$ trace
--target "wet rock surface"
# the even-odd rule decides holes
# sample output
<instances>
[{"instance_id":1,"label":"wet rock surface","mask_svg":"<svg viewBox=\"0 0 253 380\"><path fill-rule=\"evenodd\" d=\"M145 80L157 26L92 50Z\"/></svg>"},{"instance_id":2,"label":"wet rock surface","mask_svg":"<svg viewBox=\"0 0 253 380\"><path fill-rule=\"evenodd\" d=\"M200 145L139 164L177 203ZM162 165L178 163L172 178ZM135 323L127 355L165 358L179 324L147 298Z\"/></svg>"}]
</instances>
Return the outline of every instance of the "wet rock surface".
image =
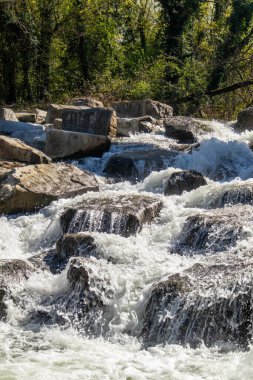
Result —
<instances>
[{"instance_id":1,"label":"wet rock surface","mask_svg":"<svg viewBox=\"0 0 253 380\"><path fill-rule=\"evenodd\" d=\"M25 167L17 168L10 172L0 178L0 213L10 214L33 211L49 204L54 200L71 197L82 194L88 191L99 191L98 182L92 174L81 170L74 166L67 164L42 164L40 165L30 165Z\"/></svg>"},{"instance_id":2,"label":"wet rock surface","mask_svg":"<svg viewBox=\"0 0 253 380\"><path fill-rule=\"evenodd\" d=\"M252 337L253 308L252 297L253 293L252 258L248 255L244 259L231 256L222 262L217 257L216 260L194 265L189 269L171 276L161 282L154 285L144 315L144 322L141 336L146 346L150 346L158 344L174 344L189 345L194 348L203 343L207 346L218 346L229 350L234 349L246 349Z\"/></svg>"},{"instance_id":3,"label":"wet rock surface","mask_svg":"<svg viewBox=\"0 0 253 380\"><path fill-rule=\"evenodd\" d=\"M133 150L115 154L110 158L105 166L104 171L105 174L118 178L134 179L139 180L144 178L149 175L152 171L156 171L165 169L173 164L173 162L178 154L178 152L173 150L159 149L150 149L148 150Z\"/></svg>"},{"instance_id":4,"label":"wet rock surface","mask_svg":"<svg viewBox=\"0 0 253 380\"><path fill-rule=\"evenodd\" d=\"M157 216L158 216L162 206L162 202L157 197L142 195L124 195L120 196L105 197L101 196L89 199L73 208L68 209L61 217L61 222L63 233L75 233L85 231L108 232L106 233L116 234L127 237L134 234L138 233L142 228L145 223L152 223Z\"/></svg>"},{"instance_id":5,"label":"wet rock surface","mask_svg":"<svg viewBox=\"0 0 253 380\"><path fill-rule=\"evenodd\" d=\"M190 117L174 116L176 117L167 118L164 123L165 127L165 134L166 136L177 140L182 143L190 143L192 144L198 142L199 138L199 134L202 134L211 131L211 128L206 120L196 119Z\"/></svg>"},{"instance_id":6,"label":"wet rock surface","mask_svg":"<svg viewBox=\"0 0 253 380\"><path fill-rule=\"evenodd\" d=\"M35 271L34 267L26 261L20 260L6 260L2 259L0 262L0 320L6 317L7 313L7 307L5 303L5 297L10 296L10 286L15 283L19 283L20 281L27 280L30 274Z\"/></svg>"},{"instance_id":7,"label":"wet rock surface","mask_svg":"<svg viewBox=\"0 0 253 380\"><path fill-rule=\"evenodd\" d=\"M185 171L177 172L174 173L166 180L164 193L166 194L164 195L180 195L185 191L191 191L201 186L205 186L207 183L205 179L202 174L196 171L190 170L189 171Z\"/></svg>"},{"instance_id":8,"label":"wet rock surface","mask_svg":"<svg viewBox=\"0 0 253 380\"><path fill-rule=\"evenodd\" d=\"M175 252L183 254L205 253L221 252L229 249L234 246L239 239L247 238L247 231L242 228L253 221L253 209L249 206L235 206L222 209L217 209L188 217L186 220L176 244Z\"/></svg>"}]
</instances>

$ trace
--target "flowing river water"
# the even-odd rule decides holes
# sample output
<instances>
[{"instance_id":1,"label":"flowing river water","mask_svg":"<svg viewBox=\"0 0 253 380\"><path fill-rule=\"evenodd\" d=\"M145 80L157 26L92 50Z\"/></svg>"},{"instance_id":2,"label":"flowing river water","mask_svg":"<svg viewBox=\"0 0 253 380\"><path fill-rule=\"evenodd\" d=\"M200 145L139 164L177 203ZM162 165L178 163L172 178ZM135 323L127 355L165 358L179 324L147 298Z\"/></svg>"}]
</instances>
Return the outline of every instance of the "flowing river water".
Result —
<instances>
[{"instance_id":1,"label":"flowing river water","mask_svg":"<svg viewBox=\"0 0 253 380\"><path fill-rule=\"evenodd\" d=\"M118 235L95 232L96 242L103 253L103 258L90 258L93 267L110 278L110 287L114 294L113 301L105 298L105 302L113 302L112 312L108 318L108 333L91 337L86 330L76 327L68 315L64 316L70 322L63 325L59 323L42 324L28 317L34 312L43 310L52 313L58 305L54 301L68 289L67 271L68 267L59 274L53 274L48 271L35 272L27 281L12 286L12 297L6 301L8 308L7 320L0 323L0 380L45 380L49 379L84 380L132 380L157 379L176 380L225 379L234 380L253 379L253 347L246 351L234 350L221 350L219 346L207 347L203 344L195 348L173 344L158 344L144 349L141 341L138 337L143 318L144 311L150 296L152 285L172 274L180 272L207 258L202 255L180 255L173 251L173 246L187 217L205 210L219 195L225 189L241 183L253 184L253 153L248 146L253 138L253 133L236 134L229 126L216 122L212 122L213 131L203 136L200 148L190 154L182 153L177 156L173 166L159 172L154 171L142 181L133 184L127 181L113 183L101 181L100 193L104 196L122 196L126 194L154 194L163 201L163 205L159 218L150 225L145 225L142 231L136 235L126 238ZM59 219L64 207L75 204L79 201L93 198L95 193L90 193L71 199L57 201L35 214L0 218L0 259L27 259L53 244L60 235ZM163 180L176 169L198 169L207 179L207 185L178 196L163 196ZM91 158L80 161L78 165L100 175L106 162L113 153L129 149L129 145L138 149L144 144L154 143L165 144L165 138L161 135L142 134L125 139L111 147L111 151L101 159ZM236 245L237 250L253 250L253 224L248 223L244 227L247 233ZM233 254L234 246L226 255Z\"/></svg>"}]
</instances>

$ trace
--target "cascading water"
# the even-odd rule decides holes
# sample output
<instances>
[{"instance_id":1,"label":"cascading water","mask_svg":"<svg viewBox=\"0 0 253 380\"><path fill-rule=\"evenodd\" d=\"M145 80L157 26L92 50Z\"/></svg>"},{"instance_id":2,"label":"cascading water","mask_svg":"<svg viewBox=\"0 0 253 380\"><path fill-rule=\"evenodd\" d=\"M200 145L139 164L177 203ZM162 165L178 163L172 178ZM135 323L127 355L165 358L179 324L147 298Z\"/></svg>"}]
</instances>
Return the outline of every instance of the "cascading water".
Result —
<instances>
[{"instance_id":1,"label":"cascading water","mask_svg":"<svg viewBox=\"0 0 253 380\"><path fill-rule=\"evenodd\" d=\"M213 121L213 132L201 137L201 146L190 152L179 152L173 159L173 165L164 170L153 172L141 182L112 181L101 185L100 192L105 199L122 199L135 194L154 197L163 203L159 216L147 223L126 238L116 227L122 219L114 210L111 215L109 233L101 232L101 213L96 209L86 215L88 228L83 218L81 223L85 231L92 232L99 256L78 257L71 260L63 270L54 274L47 270L39 270L31 274L28 280L11 285L11 294L5 299L7 314L5 321L0 323L0 379L74 379L89 379L116 380L123 379L210 380L227 379L232 380L253 378L252 360L253 350L250 345L248 351L243 350L246 338L251 336L251 317L246 317L252 301L251 254L253 247L253 226L251 217L253 178L253 154L247 145L253 138L253 133L237 134L228 126ZM54 250L56 241L61 237L61 218L66 210L74 208L79 204L92 203L98 194L88 193L73 199L58 200L36 214L0 218L0 259L29 259ZM130 137L112 145L111 152L104 155L103 159L89 158L75 163L100 175L112 154L134 149L141 150L150 145L164 149L169 140L159 135L143 135ZM207 177L207 185L181 195L163 196L166 178L174 172L186 169L198 170ZM191 221L199 217L197 225L204 239L198 240L199 234L191 230ZM223 330L216 330L215 323L225 326ZM219 312L221 317L219 322L214 316ZM229 216L235 206L234 219ZM239 324L243 317L247 324ZM74 227L72 232L79 232Z\"/></svg>"}]
</instances>

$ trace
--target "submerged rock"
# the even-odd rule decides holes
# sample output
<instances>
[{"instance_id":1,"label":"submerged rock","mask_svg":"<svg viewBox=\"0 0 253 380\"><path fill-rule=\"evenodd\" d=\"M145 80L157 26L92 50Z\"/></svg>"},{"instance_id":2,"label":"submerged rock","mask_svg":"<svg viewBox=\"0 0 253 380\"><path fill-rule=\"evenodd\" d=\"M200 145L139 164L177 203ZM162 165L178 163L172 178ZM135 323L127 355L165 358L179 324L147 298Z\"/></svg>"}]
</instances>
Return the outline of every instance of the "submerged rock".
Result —
<instances>
[{"instance_id":1,"label":"submerged rock","mask_svg":"<svg viewBox=\"0 0 253 380\"><path fill-rule=\"evenodd\" d=\"M37 164L48 163L52 160L42 152L26 144L20 140L13 138L5 136L0 136L0 159L5 159L23 162L33 164Z\"/></svg>"},{"instance_id":2,"label":"submerged rock","mask_svg":"<svg viewBox=\"0 0 253 380\"><path fill-rule=\"evenodd\" d=\"M205 179L202 174L196 171L190 170L188 171L182 171L173 173L166 181L164 193L166 194L164 195L180 195L185 191L191 191L201 186L203 186L207 184L206 180Z\"/></svg>"},{"instance_id":3,"label":"submerged rock","mask_svg":"<svg viewBox=\"0 0 253 380\"><path fill-rule=\"evenodd\" d=\"M79 157L90 156L101 157L104 153L108 151L110 147L110 140L108 137L90 134L74 132L65 131L61 130L51 129L47 131L46 144L46 152L50 157L54 159L68 157Z\"/></svg>"},{"instance_id":4,"label":"submerged rock","mask_svg":"<svg viewBox=\"0 0 253 380\"><path fill-rule=\"evenodd\" d=\"M253 184L241 183L243 184L233 184L225 187L225 189L220 192L216 195L214 195L214 199L210 200L209 205L208 203L208 208L221 208L227 205L246 204L248 204L253 205Z\"/></svg>"},{"instance_id":5,"label":"submerged rock","mask_svg":"<svg viewBox=\"0 0 253 380\"><path fill-rule=\"evenodd\" d=\"M128 117L132 118L136 118L148 115L156 119L162 119L173 115L173 108L166 104L151 100L150 98L145 100L139 100L125 101L112 104L112 106L116 111L118 116L122 118Z\"/></svg>"},{"instance_id":6,"label":"submerged rock","mask_svg":"<svg viewBox=\"0 0 253 380\"><path fill-rule=\"evenodd\" d=\"M165 125L165 135L170 138L176 139L181 143L197 143L199 139L199 135L211 131L211 128L206 120L197 119L189 117L175 116L176 117L167 118L164 123Z\"/></svg>"},{"instance_id":7,"label":"submerged rock","mask_svg":"<svg viewBox=\"0 0 253 380\"><path fill-rule=\"evenodd\" d=\"M126 237L138 233L142 228L145 223L152 223L154 219L158 216L162 207L162 203L159 198L143 195L132 195L116 195L103 197L102 195L88 199L74 207L69 209L61 216L61 224L64 233L75 233L83 231L90 231L103 232L121 235Z\"/></svg>"},{"instance_id":8,"label":"submerged rock","mask_svg":"<svg viewBox=\"0 0 253 380\"><path fill-rule=\"evenodd\" d=\"M253 221L253 209L249 206L236 206L232 207L228 207L223 209L217 209L192 216L187 218L179 237L175 250L177 253L188 254L225 251L235 245L238 240L247 237L247 233L243 227L247 225L250 221Z\"/></svg>"},{"instance_id":9,"label":"submerged rock","mask_svg":"<svg viewBox=\"0 0 253 380\"><path fill-rule=\"evenodd\" d=\"M116 178L122 178L134 180L139 180L143 179L154 171L164 170L165 169L172 165L179 152L173 150L159 149L149 149L145 150L135 150L119 153L112 155L105 166L104 171L105 174L112 176Z\"/></svg>"},{"instance_id":10,"label":"submerged rock","mask_svg":"<svg viewBox=\"0 0 253 380\"><path fill-rule=\"evenodd\" d=\"M253 263L250 257L242 259L232 255L226 258L226 262L221 262L216 258L215 263L211 260L202 264L196 264L189 269L177 274L170 276L165 280L153 286L151 295L144 314L143 330L141 335L145 345L150 346L160 344L174 344L189 345L194 348L203 342L207 346L217 346L228 349L246 349L252 337L253 317Z\"/></svg>"},{"instance_id":11,"label":"submerged rock","mask_svg":"<svg viewBox=\"0 0 253 380\"><path fill-rule=\"evenodd\" d=\"M48 205L53 201L62 198L72 197L91 191L99 191L99 186L95 176L86 171L83 171L72 165L66 164L42 164L40 165L31 165L24 167L16 168L0 178L0 213L9 214L32 211Z\"/></svg>"},{"instance_id":12,"label":"submerged rock","mask_svg":"<svg viewBox=\"0 0 253 380\"><path fill-rule=\"evenodd\" d=\"M10 295L10 285L15 284L13 283L18 283L23 280L27 280L30 274L36 270L32 265L25 261L21 260L5 260L1 259L0 262L0 320L6 317L7 311L7 307L5 303L5 299Z\"/></svg>"},{"instance_id":13,"label":"submerged rock","mask_svg":"<svg viewBox=\"0 0 253 380\"><path fill-rule=\"evenodd\" d=\"M79 257L77 256L87 257L92 256L99 257L94 237L91 234L83 232L71 234L66 234L61 238L57 241L55 258L60 262L67 262L72 257Z\"/></svg>"}]
</instances>

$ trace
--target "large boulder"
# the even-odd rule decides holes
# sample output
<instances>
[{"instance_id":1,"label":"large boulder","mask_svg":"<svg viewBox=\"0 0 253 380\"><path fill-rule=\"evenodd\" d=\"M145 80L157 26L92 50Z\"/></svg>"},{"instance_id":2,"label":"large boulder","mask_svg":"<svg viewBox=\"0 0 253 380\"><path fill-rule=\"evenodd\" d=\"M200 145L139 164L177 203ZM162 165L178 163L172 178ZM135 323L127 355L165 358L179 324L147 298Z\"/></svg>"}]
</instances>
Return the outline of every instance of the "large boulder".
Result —
<instances>
[{"instance_id":1,"label":"large boulder","mask_svg":"<svg viewBox=\"0 0 253 380\"><path fill-rule=\"evenodd\" d=\"M148 99L144 100L136 100L120 102L112 104L112 106L116 111L118 116L122 118L126 118L127 117L132 118L136 118L148 115L156 119L162 119L168 117L173 116L173 109L169 105Z\"/></svg>"},{"instance_id":2,"label":"large boulder","mask_svg":"<svg viewBox=\"0 0 253 380\"><path fill-rule=\"evenodd\" d=\"M0 135L3 135L18 139L22 141L26 144L40 150L44 152L45 150L46 137L46 133L42 125L26 123L9 121L4 121L0 120Z\"/></svg>"},{"instance_id":3,"label":"large boulder","mask_svg":"<svg viewBox=\"0 0 253 380\"><path fill-rule=\"evenodd\" d=\"M86 109L89 107L83 106L64 105L60 104L50 104L48 107L47 113L45 121L46 124L53 124L55 119L62 119L62 114L65 109L70 110L77 110Z\"/></svg>"},{"instance_id":4,"label":"large boulder","mask_svg":"<svg viewBox=\"0 0 253 380\"><path fill-rule=\"evenodd\" d=\"M189 345L194 348L203 343L207 346L216 346L226 349L246 349L252 339L253 315L253 306L252 302L253 296L253 268L252 255L244 258L231 255L224 260L214 257L215 261L207 260L202 264L198 263L189 269L177 274L171 275L166 279L154 285L144 315L143 329L141 335L145 345L150 346L161 344L172 344Z\"/></svg>"},{"instance_id":5,"label":"large boulder","mask_svg":"<svg viewBox=\"0 0 253 380\"><path fill-rule=\"evenodd\" d=\"M110 149L110 141L109 137L96 135L52 129L47 130L46 143L46 151L47 155L54 159L58 158L71 157L76 157L91 156L100 157L106 152Z\"/></svg>"},{"instance_id":6,"label":"large boulder","mask_svg":"<svg viewBox=\"0 0 253 380\"><path fill-rule=\"evenodd\" d=\"M181 143L195 143L199 141L199 136L206 133L212 131L208 121L189 117L176 116L172 117L166 119L164 123L165 127L165 135L170 138L176 139Z\"/></svg>"},{"instance_id":7,"label":"large boulder","mask_svg":"<svg viewBox=\"0 0 253 380\"><path fill-rule=\"evenodd\" d=\"M13 110L6 108L0 108L0 120L9 121L17 122L18 120Z\"/></svg>"},{"instance_id":8,"label":"large boulder","mask_svg":"<svg viewBox=\"0 0 253 380\"><path fill-rule=\"evenodd\" d=\"M138 150L126 151L121 153L117 153L111 156L106 164L104 168L104 173L113 177L118 178L123 178L133 180L141 180L148 176L152 171L156 171L163 170L167 168L172 165L176 158L179 153L173 150L159 149L148 149L144 150Z\"/></svg>"},{"instance_id":9,"label":"large boulder","mask_svg":"<svg viewBox=\"0 0 253 380\"><path fill-rule=\"evenodd\" d=\"M27 145L20 140L6 136L0 135L0 159L14 160L31 164L35 164L48 163L52 160L40 151L32 147Z\"/></svg>"},{"instance_id":10,"label":"large boulder","mask_svg":"<svg viewBox=\"0 0 253 380\"><path fill-rule=\"evenodd\" d=\"M44 124L46 118L47 112L39 109L34 109L28 112L16 112L15 114L19 122L33 123Z\"/></svg>"},{"instance_id":11,"label":"large boulder","mask_svg":"<svg viewBox=\"0 0 253 380\"><path fill-rule=\"evenodd\" d=\"M242 131L249 130L249 131L253 130L253 106L251 106L241 111L238 116L237 122L234 127L236 131L237 130Z\"/></svg>"},{"instance_id":12,"label":"large boulder","mask_svg":"<svg viewBox=\"0 0 253 380\"><path fill-rule=\"evenodd\" d=\"M191 191L201 186L203 186L207 184L207 183L205 179L202 174L196 171L190 170L188 171L181 171L175 172L168 177L170 178L166 179L164 194L165 192L165 195L180 195L185 191Z\"/></svg>"},{"instance_id":13,"label":"large boulder","mask_svg":"<svg viewBox=\"0 0 253 380\"><path fill-rule=\"evenodd\" d=\"M117 120L115 111L111 108L100 108L96 108L78 109L64 109L62 112L62 129L68 131L84 133L112 137L110 138L116 137L117 127Z\"/></svg>"},{"instance_id":14,"label":"large boulder","mask_svg":"<svg viewBox=\"0 0 253 380\"><path fill-rule=\"evenodd\" d=\"M221 209L214 209L214 210L191 216L187 218L176 244L176 252L184 254L205 253L209 252L210 253L226 251L235 245L238 240L247 237L247 232L245 228L249 222L253 220L253 210L251 206L234 206Z\"/></svg>"},{"instance_id":15,"label":"large boulder","mask_svg":"<svg viewBox=\"0 0 253 380\"><path fill-rule=\"evenodd\" d=\"M150 116L141 116L143 117L135 118L117 118L117 136L122 137L128 137L133 134L140 133L142 133L161 132L162 128L161 127L158 123L157 120Z\"/></svg>"},{"instance_id":16,"label":"large boulder","mask_svg":"<svg viewBox=\"0 0 253 380\"><path fill-rule=\"evenodd\" d=\"M83 171L72 165L68 164L41 164L39 165L31 165L24 167L17 168L8 173L4 176L0 178L0 213L9 214L14 214L20 212L26 212L35 210L48 205L53 201L62 198L72 197L91 191L98 191L99 187L96 178L88 172Z\"/></svg>"},{"instance_id":17,"label":"large boulder","mask_svg":"<svg viewBox=\"0 0 253 380\"><path fill-rule=\"evenodd\" d=\"M7 307L5 301L10 294L11 293L10 286L21 281L28 279L30 274L35 271L34 267L29 263L25 261L21 260L6 260L2 259L0 262L0 320L6 317L7 311Z\"/></svg>"},{"instance_id":18,"label":"large boulder","mask_svg":"<svg viewBox=\"0 0 253 380\"><path fill-rule=\"evenodd\" d=\"M159 214L162 207L162 203L160 199L156 197L138 194L134 195L119 195L105 196L101 195L87 199L82 203L77 205L73 208L66 210L61 217L61 222L63 233L75 233L83 231L93 232L92 231L116 234L127 237L134 234L138 233L146 223L152 223Z\"/></svg>"},{"instance_id":19,"label":"large boulder","mask_svg":"<svg viewBox=\"0 0 253 380\"><path fill-rule=\"evenodd\" d=\"M74 99L71 101L71 105L81 107L79 106L84 106L92 108L94 108L98 107L103 108L104 106L102 102L92 98L88 97L84 97L82 98L78 98Z\"/></svg>"}]
</instances>

